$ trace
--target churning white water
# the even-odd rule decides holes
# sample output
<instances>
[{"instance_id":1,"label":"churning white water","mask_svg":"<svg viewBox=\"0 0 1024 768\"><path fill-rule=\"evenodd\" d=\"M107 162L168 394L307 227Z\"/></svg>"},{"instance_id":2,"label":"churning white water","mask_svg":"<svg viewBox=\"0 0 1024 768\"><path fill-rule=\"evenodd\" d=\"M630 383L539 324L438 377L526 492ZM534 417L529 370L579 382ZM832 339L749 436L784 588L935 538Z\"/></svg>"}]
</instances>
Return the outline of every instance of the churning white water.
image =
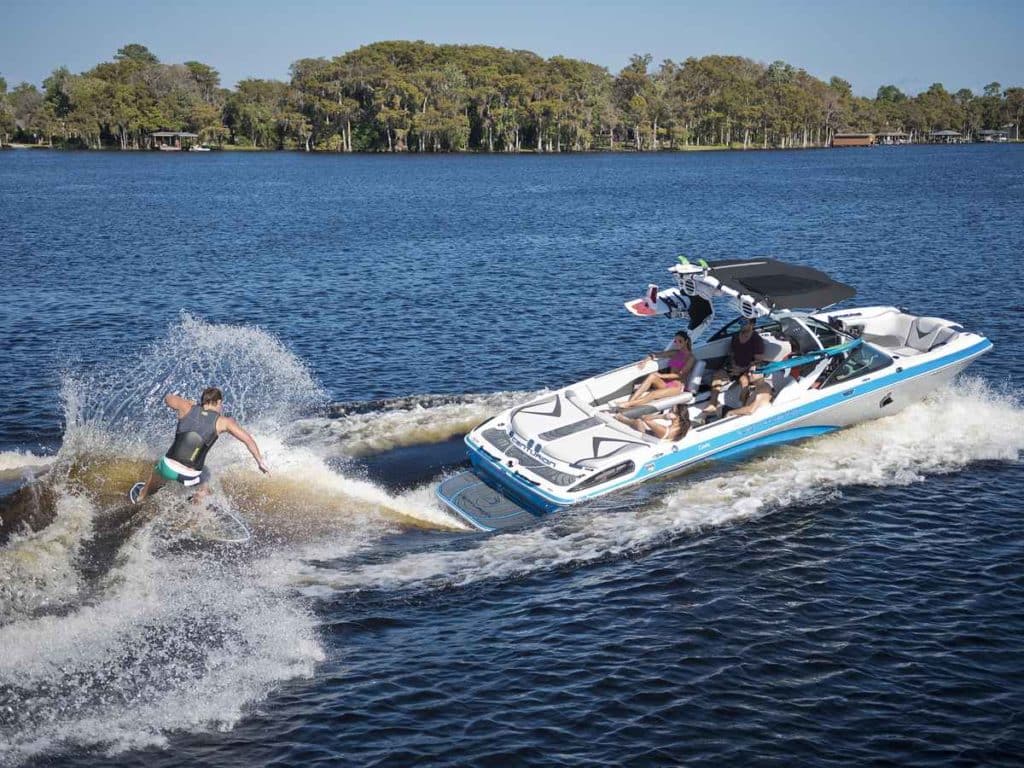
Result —
<instances>
[{"instance_id":1,"label":"churning white water","mask_svg":"<svg viewBox=\"0 0 1024 768\"><path fill-rule=\"evenodd\" d=\"M643 505L609 502L565 512L530 529L493 536L443 538L429 549L341 567L314 563L341 561L374 548L381 538L408 526L445 530L462 527L435 502L432 483L393 493L363 477L350 458L402 446L428 444L457 435L529 393L503 393L387 402L374 410L326 416L324 394L305 366L273 336L257 328L217 325L184 315L165 338L128 364L66 379L64 389L68 429L57 457L0 454L0 471L46 466L50 472L40 481L52 502L53 522L40 530L15 533L0 552L0 764L22 764L62 746L116 751L164 742L172 731L232 727L253 704L288 679L310 676L324 655L314 597L364 590L455 586L643 552L679 535L863 485L909 484L986 459L1016 460L1024 448L1024 411L1016 394L999 392L971 377L896 416L721 468L717 473L680 479ZM217 495L250 522L256 535L245 547L212 546L197 540L188 504L172 488L162 492L145 508L125 515L124 492L148 467L171 433L174 418L160 403L167 390L193 396L211 382L223 387L228 410L253 432L266 454L273 474L260 477L242 445L223 437L211 454Z\"/></svg>"},{"instance_id":2,"label":"churning white water","mask_svg":"<svg viewBox=\"0 0 1024 768\"><path fill-rule=\"evenodd\" d=\"M308 569L298 582L312 594L364 589L388 589L412 586L462 585L483 579L501 579L571 564L579 564L642 551L680 533L756 515L796 502L807 501L857 485L903 485L923 480L928 475L955 471L973 462L985 460L1016 460L1024 448L1024 410L1016 393L998 393L980 379L966 378L892 417L775 451L743 464L725 464L721 472L697 481L679 480L677 488L650 505L616 510L605 502L597 509L582 508L563 514L557 525L542 525L526 530L482 539L475 548L412 553L389 562L364 565L344 571Z\"/></svg>"}]
</instances>

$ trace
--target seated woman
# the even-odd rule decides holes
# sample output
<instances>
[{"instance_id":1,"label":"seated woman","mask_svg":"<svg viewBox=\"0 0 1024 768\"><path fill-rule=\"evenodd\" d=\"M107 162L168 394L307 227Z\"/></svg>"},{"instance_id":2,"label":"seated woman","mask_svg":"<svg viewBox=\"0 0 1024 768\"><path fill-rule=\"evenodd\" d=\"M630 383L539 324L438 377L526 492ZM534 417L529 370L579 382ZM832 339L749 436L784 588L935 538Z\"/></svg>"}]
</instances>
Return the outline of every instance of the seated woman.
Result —
<instances>
[{"instance_id":1,"label":"seated woman","mask_svg":"<svg viewBox=\"0 0 1024 768\"><path fill-rule=\"evenodd\" d=\"M634 391L630 399L620 406L620 411L646 404L658 399L678 394L684 390L687 380L696 362L689 336L685 331L680 331L675 334L671 349L649 354L637 365L641 367L649 361L659 358L670 358L667 372L655 372L646 377Z\"/></svg>"},{"instance_id":2,"label":"seated woman","mask_svg":"<svg viewBox=\"0 0 1024 768\"><path fill-rule=\"evenodd\" d=\"M667 414L653 414L634 419L619 415L615 418L629 425L641 433L649 433L663 440L672 441L680 440L688 433L690 426L689 412L687 406L683 404L676 404Z\"/></svg>"}]
</instances>

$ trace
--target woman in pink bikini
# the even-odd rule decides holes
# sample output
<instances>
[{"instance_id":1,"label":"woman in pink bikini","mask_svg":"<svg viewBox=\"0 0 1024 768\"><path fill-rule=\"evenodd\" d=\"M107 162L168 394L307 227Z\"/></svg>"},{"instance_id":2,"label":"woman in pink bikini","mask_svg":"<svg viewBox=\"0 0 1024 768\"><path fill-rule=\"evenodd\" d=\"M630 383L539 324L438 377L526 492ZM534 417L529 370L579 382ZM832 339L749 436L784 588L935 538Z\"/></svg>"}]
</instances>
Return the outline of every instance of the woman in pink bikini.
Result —
<instances>
[{"instance_id":1,"label":"woman in pink bikini","mask_svg":"<svg viewBox=\"0 0 1024 768\"><path fill-rule=\"evenodd\" d=\"M629 400L620 406L620 411L646 404L654 400L679 394L685 389L686 383L696 361L689 336L685 331L679 331L675 335L671 349L649 354L638 364L642 366L653 359L669 357L668 371L652 373L638 386Z\"/></svg>"}]
</instances>

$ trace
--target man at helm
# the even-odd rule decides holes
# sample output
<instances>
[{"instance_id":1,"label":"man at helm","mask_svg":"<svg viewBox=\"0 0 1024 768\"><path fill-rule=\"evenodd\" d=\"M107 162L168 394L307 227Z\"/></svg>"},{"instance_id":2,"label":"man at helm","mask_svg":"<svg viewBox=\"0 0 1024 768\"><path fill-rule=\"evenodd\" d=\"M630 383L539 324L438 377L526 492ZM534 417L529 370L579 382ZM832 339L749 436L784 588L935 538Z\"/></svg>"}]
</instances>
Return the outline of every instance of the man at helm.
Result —
<instances>
[{"instance_id":1,"label":"man at helm","mask_svg":"<svg viewBox=\"0 0 1024 768\"><path fill-rule=\"evenodd\" d=\"M262 473L269 473L256 442L233 418L223 415L223 395L218 387L209 387L203 390L199 405L172 393L165 396L164 403L177 413L178 420L175 439L167 453L159 459L146 483L137 483L128 493L133 503L139 503L158 490L169 480L196 489L191 501L198 502L209 493L208 484L210 477L209 469L204 466L206 455L221 433L227 432L247 446Z\"/></svg>"}]
</instances>

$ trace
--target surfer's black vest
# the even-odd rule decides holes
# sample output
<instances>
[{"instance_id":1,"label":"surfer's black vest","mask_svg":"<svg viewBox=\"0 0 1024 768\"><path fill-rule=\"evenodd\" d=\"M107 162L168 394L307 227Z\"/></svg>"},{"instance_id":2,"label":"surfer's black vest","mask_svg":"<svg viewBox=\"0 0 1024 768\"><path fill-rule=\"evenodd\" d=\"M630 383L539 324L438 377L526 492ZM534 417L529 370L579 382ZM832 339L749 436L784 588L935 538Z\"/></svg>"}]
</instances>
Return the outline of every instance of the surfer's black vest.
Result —
<instances>
[{"instance_id":1,"label":"surfer's black vest","mask_svg":"<svg viewBox=\"0 0 1024 768\"><path fill-rule=\"evenodd\" d=\"M178 423L174 442L165 456L195 470L202 470L207 452L218 438L217 421L220 415L216 410L205 410L199 405L195 405Z\"/></svg>"}]
</instances>

